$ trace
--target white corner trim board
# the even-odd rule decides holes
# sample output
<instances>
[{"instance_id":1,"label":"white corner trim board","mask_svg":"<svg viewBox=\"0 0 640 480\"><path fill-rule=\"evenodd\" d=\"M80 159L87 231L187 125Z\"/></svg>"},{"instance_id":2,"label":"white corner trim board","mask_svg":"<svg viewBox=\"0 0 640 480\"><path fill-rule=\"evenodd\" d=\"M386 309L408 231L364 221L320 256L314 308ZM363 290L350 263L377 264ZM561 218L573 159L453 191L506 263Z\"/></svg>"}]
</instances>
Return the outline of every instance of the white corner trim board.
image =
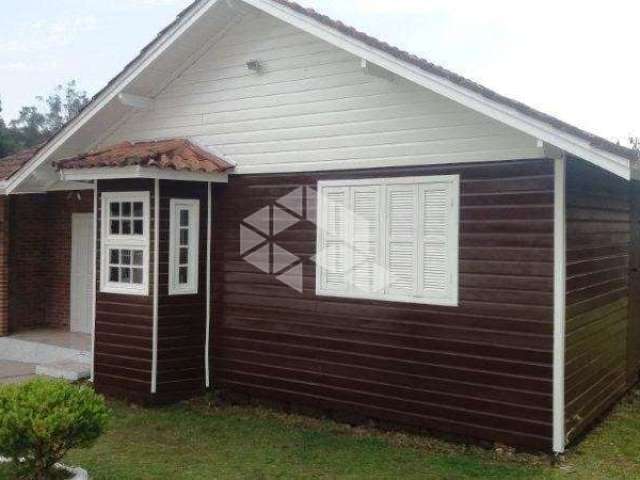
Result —
<instances>
[{"instance_id":1,"label":"white corner trim board","mask_svg":"<svg viewBox=\"0 0 640 480\"><path fill-rule=\"evenodd\" d=\"M93 185L94 189L93 194L93 256L93 301L92 310L91 343L91 373L90 378L92 383L95 378L95 348L96 314L97 292L97 263L98 259L96 253L97 253L98 217L98 182L94 180Z\"/></svg>"},{"instance_id":2,"label":"white corner trim board","mask_svg":"<svg viewBox=\"0 0 640 480\"><path fill-rule=\"evenodd\" d=\"M565 426L565 313L566 300L565 296L566 288L566 219L565 215L566 199L566 161L563 157L555 160L554 203L554 309L553 348L553 451L557 454L563 453L566 445Z\"/></svg>"},{"instance_id":3,"label":"white corner trim board","mask_svg":"<svg viewBox=\"0 0 640 480\"><path fill-rule=\"evenodd\" d=\"M154 238L153 259L154 263L153 278L153 318L152 351L151 394L157 393L157 374L158 352L158 333L159 285L159 237L160 205L160 179L154 180Z\"/></svg>"},{"instance_id":4,"label":"white corner trim board","mask_svg":"<svg viewBox=\"0 0 640 480\"><path fill-rule=\"evenodd\" d=\"M210 371L210 363L209 359L210 355L211 317L211 281L212 269L211 265L212 235L212 215L213 211L212 198L212 183L207 183L207 233L206 278L206 319L205 352L205 384L206 388L210 388L211 384Z\"/></svg>"}]
</instances>

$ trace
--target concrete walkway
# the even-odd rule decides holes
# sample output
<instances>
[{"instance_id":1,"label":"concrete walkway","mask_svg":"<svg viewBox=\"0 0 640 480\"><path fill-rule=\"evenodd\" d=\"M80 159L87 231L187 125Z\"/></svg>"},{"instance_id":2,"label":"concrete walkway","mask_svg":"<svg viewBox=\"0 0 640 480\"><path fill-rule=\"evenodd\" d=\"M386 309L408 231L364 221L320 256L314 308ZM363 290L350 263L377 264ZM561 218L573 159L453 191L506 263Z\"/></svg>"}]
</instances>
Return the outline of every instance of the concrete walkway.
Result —
<instances>
[{"instance_id":1,"label":"concrete walkway","mask_svg":"<svg viewBox=\"0 0 640 480\"><path fill-rule=\"evenodd\" d=\"M30 379L35 376L35 370L36 366L35 364L16 362L4 360L0 360L0 384L14 383Z\"/></svg>"}]
</instances>

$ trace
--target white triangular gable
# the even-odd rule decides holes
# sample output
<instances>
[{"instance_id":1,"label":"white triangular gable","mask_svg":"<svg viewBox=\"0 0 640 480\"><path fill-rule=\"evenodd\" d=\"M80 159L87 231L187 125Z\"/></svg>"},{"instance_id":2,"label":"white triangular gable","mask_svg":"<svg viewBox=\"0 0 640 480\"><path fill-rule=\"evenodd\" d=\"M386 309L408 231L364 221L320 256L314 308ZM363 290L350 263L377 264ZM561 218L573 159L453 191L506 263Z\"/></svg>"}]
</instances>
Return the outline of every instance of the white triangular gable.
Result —
<instances>
[{"instance_id":1,"label":"white triangular gable","mask_svg":"<svg viewBox=\"0 0 640 480\"><path fill-rule=\"evenodd\" d=\"M248 174L315 171L537 158L545 156L536 139L398 76L380 76L364 70L360 58L268 14L252 8L190 67L169 85L155 99L153 109L136 113L102 141L102 147L128 140L149 140L165 138L188 137L204 147L215 148L226 158L236 164L235 174ZM247 68L247 62L257 60L261 66L259 73Z\"/></svg>"}]
</instances>

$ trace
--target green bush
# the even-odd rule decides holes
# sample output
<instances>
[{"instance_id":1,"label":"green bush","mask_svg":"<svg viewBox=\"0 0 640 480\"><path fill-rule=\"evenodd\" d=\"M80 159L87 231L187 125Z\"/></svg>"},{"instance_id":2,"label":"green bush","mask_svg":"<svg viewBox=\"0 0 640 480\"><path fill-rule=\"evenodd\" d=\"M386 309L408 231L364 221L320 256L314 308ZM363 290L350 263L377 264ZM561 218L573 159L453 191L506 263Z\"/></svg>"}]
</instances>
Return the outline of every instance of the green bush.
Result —
<instances>
[{"instance_id":1,"label":"green bush","mask_svg":"<svg viewBox=\"0 0 640 480\"><path fill-rule=\"evenodd\" d=\"M106 426L109 414L103 398L95 393L90 387L70 384L65 381L38 379L25 383L0 387L0 455L12 459L18 474L23 477L38 480L52 478L54 465L64 457L68 450L75 448L85 448L91 446L101 434Z\"/></svg>"}]
</instances>

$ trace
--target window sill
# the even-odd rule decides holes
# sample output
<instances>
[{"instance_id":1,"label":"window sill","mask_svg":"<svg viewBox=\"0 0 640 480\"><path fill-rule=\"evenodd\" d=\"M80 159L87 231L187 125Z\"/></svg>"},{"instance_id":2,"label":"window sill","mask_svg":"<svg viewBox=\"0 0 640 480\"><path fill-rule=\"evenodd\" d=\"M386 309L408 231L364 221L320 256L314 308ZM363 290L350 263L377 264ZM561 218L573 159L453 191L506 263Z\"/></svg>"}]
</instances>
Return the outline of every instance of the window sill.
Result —
<instances>
[{"instance_id":1,"label":"window sill","mask_svg":"<svg viewBox=\"0 0 640 480\"><path fill-rule=\"evenodd\" d=\"M315 294L320 297L333 297L341 299L362 300L366 300L387 303L399 303L423 305L453 307L458 307L459 303L458 299L440 299L416 297L393 296L389 295L382 296L373 294L369 295L365 294L360 295L351 293L347 294L317 289Z\"/></svg>"},{"instance_id":2,"label":"window sill","mask_svg":"<svg viewBox=\"0 0 640 480\"><path fill-rule=\"evenodd\" d=\"M123 295L140 296L149 296L148 287L144 287L139 289L118 287L112 286L105 286L100 289L100 293L113 294Z\"/></svg>"}]
</instances>

